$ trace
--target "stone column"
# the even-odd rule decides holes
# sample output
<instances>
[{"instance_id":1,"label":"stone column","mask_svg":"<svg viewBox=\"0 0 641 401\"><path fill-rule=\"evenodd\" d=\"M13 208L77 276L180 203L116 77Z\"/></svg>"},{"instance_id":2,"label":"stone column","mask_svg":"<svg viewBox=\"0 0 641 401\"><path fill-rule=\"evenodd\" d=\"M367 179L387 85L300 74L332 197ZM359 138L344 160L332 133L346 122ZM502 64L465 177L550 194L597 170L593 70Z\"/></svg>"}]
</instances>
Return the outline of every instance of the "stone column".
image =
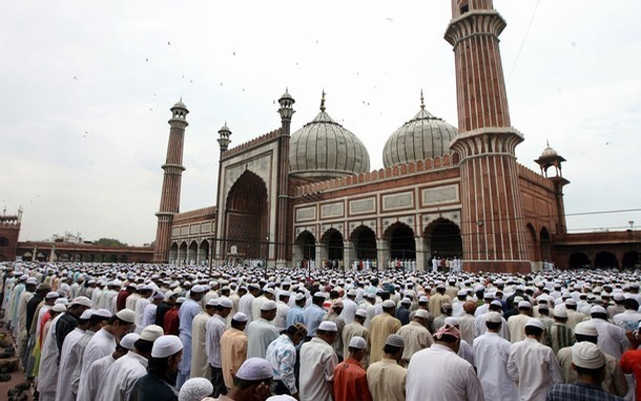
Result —
<instances>
[{"instance_id":1,"label":"stone column","mask_svg":"<svg viewBox=\"0 0 641 401\"><path fill-rule=\"evenodd\" d=\"M425 271L425 263L427 257L425 253L425 242L423 237L415 237L416 260L416 267L417 271L421 271L421 272Z\"/></svg>"},{"instance_id":2,"label":"stone column","mask_svg":"<svg viewBox=\"0 0 641 401\"><path fill-rule=\"evenodd\" d=\"M387 269L389 261L389 248L387 240L383 239L377 239L377 266L379 270Z\"/></svg>"},{"instance_id":3,"label":"stone column","mask_svg":"<svg viewBox=\"0 0 641 401\"><path fill-rule=\"evenodd\" d=\"M352 260L354 255L353 254L353 249L351 241L347 240L349 241L344 241L344 246L343 259L344 269L347 270L351 269Z\"/></svg>"},{"instance_id":4,"label":"stone column","mask_svg":"<svg viewBox=\"0 0 641 401\"><path fill-rule=\"evenodd\" d=\"M322 266L323 266L323 262L328 259L328 253L326 244L325 244L321 242L317 242L315 246L315 263L317 267Z\"/></svg>"}]
</instances>

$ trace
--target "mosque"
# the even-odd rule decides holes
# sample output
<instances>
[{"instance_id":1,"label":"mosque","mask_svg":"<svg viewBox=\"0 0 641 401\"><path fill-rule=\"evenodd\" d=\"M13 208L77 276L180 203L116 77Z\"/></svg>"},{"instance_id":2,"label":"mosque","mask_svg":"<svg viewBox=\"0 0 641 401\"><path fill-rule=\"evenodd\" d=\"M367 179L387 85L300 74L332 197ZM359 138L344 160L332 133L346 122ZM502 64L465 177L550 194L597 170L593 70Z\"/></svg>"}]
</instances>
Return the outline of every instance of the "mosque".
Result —
<instances>
[{"instance_id":1,"label":"mosque","mask_svg":"<svg viewBox=\"0 0 641 401\"><path fill-rule=\"evenodd\" d=\"M541 269L545 262L560 260L563 265L597 263L600 240L590 237L594 247L579 253L566 229L563 188L570 182L561 175L564 158L548 145L537 159L540 174L518 163L514 150L525 138L511 123L499 48L499 36L507 24L494 8L492 0L452 0L452 18L443 37L454 49L457 96L458 128L427 111L422 98L410 118L389 136L382 153L384 169L370 171L370 155L357 135L331 118L323 94L318 115L296 131L290 132L295 101L287 90L279 99L281 126L246 143L230 148L233 134L225 124L219 131L220 160L215 205L180 213L180 190L183 167L182 158L188 110L181 100L171 108L170 131L158 219L154 253L154 262L215 264L238 260L263 260L270 266L296 266L336 264L353 267L355 260L386 268L396 261L411 261L417 270L427 269L433 258L461 258L463 270L525 272ZM618 250L600 258L620 266L627 250Z\"/></svg>"}]
</instances>

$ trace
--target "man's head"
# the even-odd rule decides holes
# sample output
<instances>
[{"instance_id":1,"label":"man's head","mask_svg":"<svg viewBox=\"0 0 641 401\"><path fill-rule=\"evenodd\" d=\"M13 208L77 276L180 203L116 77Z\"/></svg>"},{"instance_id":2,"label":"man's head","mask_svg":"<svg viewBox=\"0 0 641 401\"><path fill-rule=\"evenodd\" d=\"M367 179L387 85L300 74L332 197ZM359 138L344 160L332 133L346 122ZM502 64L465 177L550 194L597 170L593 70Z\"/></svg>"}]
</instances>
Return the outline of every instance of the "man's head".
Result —
<instances>
[{"instance_id":1,"label":"man's head","mask_svg":"<svg viewBox=\"0 0 641 401\"><path fill-rule=\"evenodd\" d=\"M628 310L637 311L639 307L639 303L633 298L627 298L626 300L625 298L624 305L625 309Z\"/></svg>"},{"instance_id":2,"label":"man's head","mask_svg":"<svg viewBox=\"0 0 641 401\"><path fill-rule=\"evenodd\" d=\"M415 311L413 320L425 327L427 327L427 326L429 319L429 312L425 310L421 309L419 309Z\"/></svg>"},{"instance_id":3,"label":"man's head","mask_svg":"<svg viewBox=\"0 0 641 401\"><path fill-rule=\"evenodd\" d=\"M365 321L367 317L367 311L364 309L358 309L355 313L355 315L354 319L362 325Z\"/></svg>"},{"instance_id":4,"label":"man's head","mask_svg":"<svg viewBox=\"0 0 641 401\"><path fill-rule=\"evenodd\" d=\"M544 331L544 327L543 323L539 320L535 318L530 318L525 325L525 333L527 337L534 338L539 341Z\"/></svg>"},{"instance_id":5,"label":"man's head","mask_svg":"<svg viewBox=\"0 0 641 401\"><path fill-rule=\"evenodd\" d=\"M298 292L295 296L295 304L300 307L304 307L306 303L306 297L304 293Z\"/></svg>"},{"instance_id":6,"label":"man's head","mask_svg":"<svg viewBox=\"0 0 641 401\"><path fill-rule=\"evenodd\" d=\"M593 305L590 310L590 314L593 319L597 319L608 320L608 314L606 310L606 309L599 305Z\"/></svg>"},{"instance_id":7,"label":"man's head","mask_svg":"<svg viewBox=\"0 0 641 401\"><path fill-rule=\"evenodd\" d=\"M470 315L474 315L475 311L476 311L477 305L475 302L471 301L466 301L463 305L464 312Z\"/></svg>"},{"instance_id":8,"label":"man's head","mask_svg":"<svg viewBox=\"0 0 641 401\"><path fill-rule=\"evenodd\" d=\"M216 314L220 315L221 317L226 318L231 312L233 307L233 303L232 302L229 298L225 297L222 297L218 299L218 303L216 307Z\"/></svg>"},{"instance_id":9,"label":"man's head","mask_svg":"<svg viewBox=\"0 0 641 401\"><path fill-rule=\"evenodd\" d=\"M164 335L164 331L160 326L154 325L149 325L143 329L138 340L134 344L135 352L145 357L146 358L150 358L153 344L155 340Z\"/></svg>"},{"instance_id":10,"label":"man's head","mask_svg":"<svg viewBox=\"0 0 641 401\"><path fill-rule=\"evenodd\" d=\"M92 302L88 297L80 296L73 299L73 300L67 309L67 313L71 314L78 318L87 310L91 308Z\"/></svg>"},{"instance_id":11,"label":"man's head","mask_svg":"<svg viewBox=\"0 0 641 401\"><path fill-rule=\"evenodd\" d=\"M238 312L233 315L231 322L231 327L238 330L243 331L247 325L248 319L247 315L241 312Z\"/></svg>"},{"instance_id":12,"label":"man's head","mask_svg":"<svg viewBox=\"0 0 641 401\"><path fill-rule=\"evenodd\" d=\"M262 358L249 358L243 363L234 376L234 388L230 394L231 399L239 401L265 401L271 394L270 388L273 380L273 370L270 362Z\"/></svg>"},{"instance_id":13,"label":"man's head","mask_svg":"<svg viewBox=\"0 0 641 401\"><path fill-rule=\"evenodd\" d=\"M348 347L349 352L351 357L357 361L361 361L365 357L367 350L367 344L366 340L362 337L358 336L353 336L350 340Z\"/></svg>"},{"instance_id":14,"label":"man's head","mask_svg":"<svg viewBox=\"0 0 641 401\"><path fill-rule=\"evenodd\" d=\"M486 326L490 332L494 332L495 333L500 331L502 324L502 315L497 312L492 311L487 314L485 322Z\"/></svg>"},{"instance_id":15,"label":"man's head","mask_svg":"<svg viewBox=\"0 0 641 401\"><path fill-rule=\"evenodd\" d=\"M584 341L575 343L572 347L572 365L577 373L579 382L587 382L593 384L599 384L603 381L605 364L605 357L596 344Z\"/></svg>"},{"instance_id":16,"label":"man's head","mask_svg":"<svg viewBox=\"0 0 641 401\"><path fill-rule=\"evenodd\" d=\"M190 298L197 302L198 302L202 299L204 295L207 290L207 287L203 285L194 285L190 290Z\"/></svg>"},{"instance_id":17,"label":"man's head","mask_svg":"<svg viewBox=\"0 0 641 401\"><path fill-rule=\"evenodd\" d=\"M274 319L276 315L277 307L276 303L273 301L269 300L265 302L264 302L260 308L261 318L266 319L264 320L270 321Z\"/></svg>"},{"instance_id":18,"label":"man's head","mask_svg":"<svg viewBox=\"0 0 641 401\"><path fill-rule=\"evenodd\" d=\"M307 337L307 330L305 326L300 323L296 323L296 324L289 326L284 332L291 340L296 346L303 340Z\"/></svg>"},{"instance_id":19,"label":"man's head","mask_svg":"<svg viewBox=\"0 0 641 401\"><path fill-rule=\"evenodd\" d=\"M49 306L53 306L54 305L56 300L59 298L59 294L56 292L48 292L45 296L45 304Z\"/></svg>"},{"instance_id":20,"label":"man's head","mask_svg":"<svg viewBox=\"0 0 641 401\"><path fill-rule=\"evenodd\" d=\"M386 357L392 359L396 360L398 362L401 360L405 344L403 339L401 336L394 334L388 336L385 342L383 349Z\"/></svg>"},{"instance_id":21,"label":"man's head","mask_svg":"<svg viewBox=\"0 0 641 401\"><path fill-rule=\"evenodd\" d=\"M385 300L382 304L382 308L384 312L390 314L390 315L394 315L396 310L396 306L394 302L394 301L387 299L389 300Z\"/></svg>"},{"instance_id":22,"label":"man's head","mask_svg":"<svg viewBox=\"0 0 641 401\"><path fill-rule=\"evenodd\" d=\"M445 303L441 305L441 312L446 316L451 316L453 311L452 306L450 303Z\"/></svg>"},{"instance_id":23,"label":"man's head","mask_svg":"<svg viewBox=\"0 0 641 401\"><path fill-rule=\"evenodd\" d=\"M598 332L595 326L593 321L587 320L577 324L574 331L576 340L576 342L580 342L585 341L590 342L596 344L598 340Z\"/></svg>"},{"instance_id":24,"label":"man's head","mask_svg":"<svg viewBox=\"0 0 641 401\"><path fill-rule=\"evenodd\" d=\"M331 345L336 341L338 333L338 329L336 323L332 321L322 321L316 331L316 335Z\"/></svg>"},{"instance_id":25,"label":"man's head","mask_svg":"<svg viewBox=\"0 0 641 401\"><path fill-rule=\"evenodd\" d=\"M178 367L182 359L183 349L183 344L179 337L172 335L162 335L153 341L150 353L149 366L149 371L163 378L173 385L177 376L178 371Z\"/></svg>"},{"instance_id":26,"label":"man's head","mask_svg":"<svg viewBox=\"0 0 641 401\"><path fill-rule=\"evenodd\" d=\"M528 301L523 300L518 302L517 307L520 314L531 316L532 307L530 302Z\"/></svg>"}]
</instances>

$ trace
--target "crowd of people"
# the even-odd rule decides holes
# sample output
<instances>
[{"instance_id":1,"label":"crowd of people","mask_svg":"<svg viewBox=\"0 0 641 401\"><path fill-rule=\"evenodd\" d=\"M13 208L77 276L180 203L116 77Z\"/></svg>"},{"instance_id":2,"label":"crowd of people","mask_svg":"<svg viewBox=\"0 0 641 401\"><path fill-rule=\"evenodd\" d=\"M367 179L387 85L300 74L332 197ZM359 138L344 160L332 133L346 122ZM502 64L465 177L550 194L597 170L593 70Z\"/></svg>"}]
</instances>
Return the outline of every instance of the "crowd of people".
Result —
<instances>
[{"instance_id":1,"label":"crowd of people","mask_svg":"<svg viewBox=\"0 0 641 401\"><path fill-rule=\"evenodd\" d=\"M139 264L52 263L1 263L3 324L13 337L24 372L40 401L199 401L208 400L235 401L295 400L308 401L491 401L641 400L640 276L639 271L592 270L546 271L527 274L450 272L378 271L347 271L307 269L181 266Z\"/></svg>"}]
</instances>

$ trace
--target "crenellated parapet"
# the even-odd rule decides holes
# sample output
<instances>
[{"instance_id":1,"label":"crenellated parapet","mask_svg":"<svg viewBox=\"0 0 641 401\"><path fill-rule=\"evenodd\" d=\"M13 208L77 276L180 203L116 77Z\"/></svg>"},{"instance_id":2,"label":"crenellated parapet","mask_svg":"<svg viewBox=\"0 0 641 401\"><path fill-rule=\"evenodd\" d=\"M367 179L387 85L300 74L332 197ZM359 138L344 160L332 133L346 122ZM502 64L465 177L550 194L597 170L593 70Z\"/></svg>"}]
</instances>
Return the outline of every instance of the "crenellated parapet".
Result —
<instances>
[{"instance_id":1,"label":"crenellated parapet","mask_svg":"<svg viewBox=\"0 0 641 401\"><path fill-rule=\"evenodd\" d=\"M400 177L447 168L457 167L458 161L455 155L451 153L442 156L433 158L400 164L366 173L344 177L297 186L295 190L295 196L299 197L319 192L331 190L336 190L355 185L364 185Z\"/></svg>"},{"instance_id":2,"label":"crenellated parapet","mask_svg":"<svg viewBox=\"0 0 641 401\"><path fill-rule=\"evenodd\" d=\"M553 182L549 179L519 163L517 163L518 173L519 177L529 181L535 184L545 188L551 191L555 191L555 187Z\"/></svg>"},{"instance_id":3,"label":"crenellated parapet","mask_svg":"<svg viewBox=\"0 0 641 401\"><path fill-rule=\"evenodd\" d=\"M247 142L241 144L235 147L229 149L223 152L221 156L221 160L224 160L262 145L266 143L270 142L278 138L281 134L281 127L272 131L255 138Z\"/></svg>"}]
</instances>

